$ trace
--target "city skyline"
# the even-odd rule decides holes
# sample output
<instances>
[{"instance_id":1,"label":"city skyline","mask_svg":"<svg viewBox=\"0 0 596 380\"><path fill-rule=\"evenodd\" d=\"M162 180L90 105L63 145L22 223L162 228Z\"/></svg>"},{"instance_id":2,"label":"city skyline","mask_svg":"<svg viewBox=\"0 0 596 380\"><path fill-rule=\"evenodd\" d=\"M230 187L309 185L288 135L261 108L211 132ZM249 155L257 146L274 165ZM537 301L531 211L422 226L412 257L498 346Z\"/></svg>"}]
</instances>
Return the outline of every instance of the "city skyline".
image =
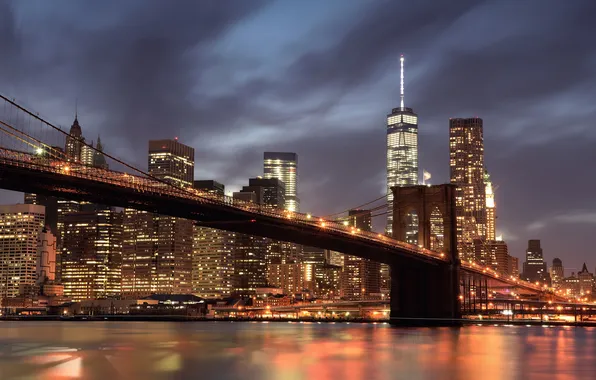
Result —
<instances>
[{"instance_id":1,"label":"city skyline","mask_svg":"<svg viewBox=\"0 0 596 380\"><path fill-rule=\"evenodd\" d=\"M397 103L399 91L398 64L399 52L408 56L409 80L408 102L420 116L420 166L433 174L432 183L448 183L447 151L448 117L480 117L484 119L486 166L497 186L498 234L503 234L512 255L522 258L528 239L541 239L547 262L559 256L570 268L590 260L591 248L587 243L596 218L589 190L594 187L594 177L581 173L579 162L593 162L593 132L586 129L594 111L579 101L576 107L559 115L555 105L573 106L573 99L591 99L590 88L580 83L578 78L593 80L593 71L585 71L580 63L589 63L586 47L569 52L560 43L571 36L546 33L542 43L534 46L533 64L540 68L535 75L521 66L524 56L520 46L532 38L523 35L519 44L509 44L506 28L497 28L496 47L491 49L477 41L461 41L468 46L453 46L437 37L442 33L452 37L466 31L468 24L456 21L461 17L477 27L474 16L498 12L487 20L496 24L509 13L501 5L458 6L444 14L449 20L434 25L437 29L431 40L421 39L419 29L412 30L411 41L391 35L392 52L369 50L358 52L371 35L382 33L366 24L390 11L372 6L362 10L366 16L352 27L345 26L351 11L334 16L341 32L326 35L335 52L349 55L347 60L356 60L347 67L339 61L338 73L325 77L323 69L331 64L328 54L304 49L287 58L287 81L299 81L301 70L314 71L323 83L262 83L266 88L256 88L255 98L283 90L284 84L314 98L330 91L329 98L339 97L334 91L345 88L345 94L331 106L321 99L323 109L333 111L331 120L305 102L288 107L296 114L296 108L305 107L297 121L278 109L263 113L268 119L257 128L256 113L240 102L252 103L248 95L238 98L222 95L215 101L203 93L191 108L201 110L219 100L236 116L232 119L221 110L199 117L199 113L175 112L180 106L163 105L158 108L151 95L126 92L139 105L129 104L138 115L129 120L119 119L121 109L107 99L107 90L85 75L84 59L75 68L69 78L57 76L66 89L51 103L38 102L38 97L62 87L49 78L40 84L31 81L44 78L0 77L17 99L25 99L43 114L67 127L72 121L74 98L79 97L79 118L87 136L101 135L108 150L142 167L144 146L133 133L146 129L147 138L174 138L163 133L165 114L174 118L172 132L197 150L197 178L218 180L233 190L260 173L262 152L268 150L297 152L301 157L301 207L304 211L322 214L335 212L380 196L384 185L384 132L382 116ZM246 25L227 29L223 19L212 31L220 43L239 38L239 29L252 27L254 39L256 19L272 22L272 13L286 18L283 7L300 8L286 5L266 5L249 13L246 9L229 10L222 17L246 21ZM519 6L519 14L511 22L523 31L548 30L548 21L556 15L558 22L569 22L573 15L590 12L583 7L559 8L555 2L528 27L522 25L523 14L530 14L530 5ZM188 20L182 15L176 15L181 22L167 38L180 39L183 46L196 45L208 57L213 57L203 43L202 35L186 41ZM450 92L455 79L465 88L487 87L480 95L468 96ZM578 173L568 176L568 182L553 181L550 171L575 166ZM27 38L40 39L35 33L22 36L15 32L3 34L9 38L7 46ZM443 47L442 64L430 65L431 47ZM163 57L166 68L175 69L183 63L176 49L171 59ZM113 48L118 49L132 45L143 31L135 31ZM342 42L342 36L356 37L364 31L353 53ZM77 36L73 42L77 45L91 38L92 46L101 46L99 36ZM557 51L571 70L558 71L555 78L546 78L563 63L551 51ZM352 58L365 53L379 58L374 65ZM70 67L67 53L65 58L56 57L55 69ZM291 37L283 33L276 45L279 49L288 46ZM0 59L4 65L19 60L23 52ZM34 61L21 66L25 76L32 76ZM258 79L261 75L246 68L237 68L239 72ZM140 86L142 76L126 83L127 90ZM126 30L123 20L106 20L107 24ZM235 70L226 59L220 78ZM213 154L213 147L218 140L223 142L222 153ZM248 84L223 83L231 88L249 89ZM438 79L456 67L453 80ZM279 99L290 104L293 97L282 91ZM312 6L305 5L302 11L306 16L315 13ZM264 66L260 50L255 58L258 68ZM545 94L531 97L532 85ZM152 91L160 93L160 83L150 83ZM492 77L515 78L498 84ZM462 57L445 55L461 48ZM306 138L310 123L318 130ZM292 30L298 34L306 31L291 23ZM69 12L87 14L78 5ZM355 69L360 74L358 78L346 79ZM348 4L352 13L364 5ZM120 63L126 59L116 54L110 58ZM242 130L247 131L246 138L234 139ZM479 53L481 67L471 64ZM425 9L413 8L413 19ZM316 28L319 24L311 20L305 28ZM368 152L365 161L354 152ZM2 203L12 203L11 198L3 197ZM496 97L504 100L502 105L495 104ZM7 22L0 28L8 28L15 23ZM92 54L82 48L83 58ZM573 197L564 194L570 189L575 192ZM356 101L362 107L355 109L351 104ZM338 138L325 138L340 131ZM215 172L226 173L224 178L216 176ZM17 4L15 13L26 6ZM140 109L150 109L141 117ZM101 60L93 65L108 65ZM227 122L228 130L219 128ZM100 29L106 27L97 19Z\"/></svg>"}]
</instances>

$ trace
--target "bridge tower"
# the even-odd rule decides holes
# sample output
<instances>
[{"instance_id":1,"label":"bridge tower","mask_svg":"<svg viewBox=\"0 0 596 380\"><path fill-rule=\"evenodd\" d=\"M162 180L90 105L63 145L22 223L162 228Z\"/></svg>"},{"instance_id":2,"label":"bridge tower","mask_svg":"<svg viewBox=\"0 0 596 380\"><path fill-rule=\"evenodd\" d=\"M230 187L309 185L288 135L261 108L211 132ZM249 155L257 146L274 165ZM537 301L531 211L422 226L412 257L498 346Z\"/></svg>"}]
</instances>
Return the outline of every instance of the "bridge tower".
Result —
<instances>
[{"instance_id":1,"label":"bridge tower","mask_svg":"<svg viewBox=\"0 0 596 380\"><path fill-rule=\"evenodd\" d=\"M443 264L416 262L412 259L398 258L391 260L391 321L396 324L405 323L415 323L422 318L424 324L434 321L438 324L452 324L454 320L461 318L459 294L459 272L460 262L457 249L457 229L455 207L455 186L450 184L429 186L425 185L398 187L392 188L394 198L393 209L393 237L404 242L408 226L409 215L415 213L418 217L418 245L431 250L432 231L437 228L436 218L440 215L439 227L443 236L441 250L449 260Z\"/></svg>"}]
</instances>

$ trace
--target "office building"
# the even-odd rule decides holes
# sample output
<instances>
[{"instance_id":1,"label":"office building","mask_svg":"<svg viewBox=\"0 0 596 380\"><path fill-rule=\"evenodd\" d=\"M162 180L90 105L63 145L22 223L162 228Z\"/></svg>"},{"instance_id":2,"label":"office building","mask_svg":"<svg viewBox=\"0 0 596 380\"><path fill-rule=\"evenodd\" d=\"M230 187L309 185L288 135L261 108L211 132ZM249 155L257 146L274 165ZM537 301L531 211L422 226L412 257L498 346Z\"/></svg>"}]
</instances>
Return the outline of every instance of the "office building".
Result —
<instances>
[{"instance_id":1,"label":"office building","mask_svg":"<svg viewBox=\"0 0 596 380\"><path fill-rule=\"evenodd\" d=\"M192 287L193 224L190 220L132 210L125 210L123 226L123 296L128 297L136 297L147 296L153 293L170 294L191 294ZM194 149L179 142L175 140L149 140L148 169L150 175L175 186L188 187L193 185L194 169Z\"/></svg>"},{"instance_id":2,"label":"office building","mask_svg":"<svg viewBox=\"0 0 596 380\"><path fill-rule=\"evenodd\" d=\"M550 269L550 273L552 285L556 290L562 287L564 278L565 278L564 272L564 268L561 259L555 258L552 263L552 265Z\"/></svg>"},{"instance_id":3,"label":"office building","mask_svg":"<svg viewBox=\"0 0 596 380\"><path fill-rule=\"evenodd\" d=\"M401 71L400 94L400 106L392 109L391 113L387 115L387 197L388 203L387 226L386 230L389 236L392 236L393 212L393 196L391 188L395 186L406 186L418 184L418 115L410 108L405 107L404 98L404 57L400 56ZM415 227L417 224L417 216L412 215L410 220L407 222L410 227L406 234L408 241L417 243L417 232Z\"/></svg>"},{"instance_id":4,"label":"office building","mask_svg":"<svg viewBox=\"0 0 596 380\"><path fill-rule=\"evenodd\" d=\"M348 255L344 255L343 276L341 290L343 297L349 300L360 300L376 298L381 298L381 276L380 263L370 260ZM371 210L349 210L348 216L349 224L354 228L356 233L360 231L371 231Z\"/></svg>"},{"instance_id":5,"label":"office building","mask_svg":"<svg viewBox=\"0 0 596 380\"><path fill-rule=\"evenodd\" d=\"M467 260L474 259L473 239L486 239L486 188L484 182L484 158L483 135L483 121L479 118L455 118L450 120L449 130L450 134L450 177L451 183L457 186L456 193L456 209L457 229L458 251L462 259Z\"/></svg>"},{"instance_id":6,"label":"office building","mask_svg":"<svg viewBox=\"0 0 596 380\"><path fill-rule=\"evenodd\" d=\"M235 238L235 233L203 226L193 225L192 293L203 298L224 298L230 296L233 289L234 261L233 252ZM198 190L223 197L225 189L224 185L216 181L194 181L193 187Z\"/></svg>"},{"instance_id":7,"label":"office building","mask_svg":"<svg viewBox=\"0 0 596 380\"><path fill-rule=\"evenodd\" d=\"M122 213L117 211L110 207L88 204L83 204L79 212L71 213L65 216L64 221L66 231L64 241L64 254L62 258L62 283L64 287L64 294L74 301L90 299L117 297L121 296L122 266Z\"/></svg>"},{"instance_id":8,"label":"office building","mask_svg":"<svg viewBox=\"0 0 596 380\"><path fill-rule=\"evenodd\" d=\"M194 149L175 140L153 140L149 141L148 169L151 175L177 186L186 187L190 187L193 185L194 173Z\"/></svg>"},{"instance_id":9,"label":"office building","mask_svg":"<svg viewBox=\"0 0 596 380\"><path fill-rule=\"evenodd\" d=\"M85 140L82 134L82 130L78 120L78 115L75 115L75 119L69 131L69 134L66 138L65 147L64 151L68 158L73 161L81 162L82 158L83 149Z\"/></svg>"},{"instance_id":10,"label":"office building","mask_svg":"<svg viewBox=\"0 0 596 380\"><path fill-rule=\"evenodd\" d=\"M267 281L269 286L276 288L282 289L283 294L292 295L302 293L304 286L304 274L305 264L295 262L287 263L282 263L279 259L267 264Z\"/></svg>"},{"instance_id":11,"label":"office building","mask_svg":"<svg viewBox=\"0 0 596 380\"><path fill-rule=\"evenodd\" d=\"M550 281L550 276L548 275L546 263L543 257L543 252L540 244L540 240L528 240L528 247L526 251L526 260L523 264L523 268L522 279L532 282L549 283Z\"/></svg>"},{"instance_id":12,"label":"office building","mask_svg":"<svg viewBox=\"0 0 596 380\"><path fill-rule=\"evenodd\" d=\"M293 212L298 212L300 208L300 201L297 195L298 191L298 179L297 175L298 169L298 158L296 153L284 152L264 152L264 178L268 179L272 178L276 178L282 181L285 189L285 202L283 208Z\"/></svg>"},{"instance_id":13,"label":"office building","mask_svg":"<svg viewBox=\"0 0 596 380\"><path fill-rule=\"evenodd\" d=\"M15 205L0 205L0 299L16 297L19 293L19 287L36 285L37 279L38 237L44 226L44 207L40 205L19 204Z\"/></svg>"}]
</instances>

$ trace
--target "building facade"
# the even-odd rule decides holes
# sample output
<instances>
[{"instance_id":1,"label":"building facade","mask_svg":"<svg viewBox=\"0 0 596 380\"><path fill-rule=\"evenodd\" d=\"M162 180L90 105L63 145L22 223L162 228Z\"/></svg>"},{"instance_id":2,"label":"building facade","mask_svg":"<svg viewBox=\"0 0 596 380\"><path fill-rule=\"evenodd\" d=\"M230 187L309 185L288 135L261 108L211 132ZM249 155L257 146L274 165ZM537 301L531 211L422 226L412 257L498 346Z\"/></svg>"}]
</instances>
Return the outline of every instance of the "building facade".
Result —
<instances>
[{"instance_id":1,"label":"building facade","mask_svg":"<svg viewBox=\"0 0 596 380\"><path fill-rule=\"evenodd\" d=\"M231 232L195 225L193 229L192 283L193 287L193 294L205 298L222 298L229 297L233 289L233 278L234 272L233 251L235 240L235 234ZM213 194L224 195L225 188L224 185L216 181L208 181L194 181L194 188L198 190Z\"/></svg>"},{"instance_id":2,"label":"building facade","mask_svg":"<svg viewBox=\"0 0 596 380\"><path fill-rule=\"evenodd\" d=\"M526 260L523 264L523 268L522 279L532 282L550 283L550 276L548 275L546 263L543 257L543 251L540 245L540 240L528 240L528 247L526 251Z\"/></svg>"},{"instance_id":3,"label":"building facade","mask_svg":"<svg viewBox=\"0 0 596 380\"><path fill-rule=\"evenodd\" d=\"M456 209L457 229L458 251L462 259L467 260L473 259L474 252L472 243L474 239L486 239L486 212L487 208L486 197L486 189L484 181L484 157L483 134L483 120L479 118L452 118L449 125L450 141L450 182L457 186L456 193Z\"/></svg>"},{"instance_id":4,"label":"building facade","mask_svg":"<svg viewBox=\"0 0 596 380\"><path fill-rule=\"evenodd\" d=\"M560 289L563 285L563 281L565 277L563 264L561 259L557 258L554 258L550 270L550 274L552 285L555 289Z\"/></svg>"},{"instance_id":5,"label":"building facade","mask_svg":"<svg viewBox=\"0 0 596 380\"><path fill-rule=\"evenodd\" d=\"M79 212L69 214L65 216L64 221L66 231L64 241L64 254L62 258L62 283L64 287L64 294L75 302L79 300L117 297L121 296L122 268L122 213L117 211L110 207L89 204L85 204Z\"/></svg>"},{"instance_id":6,"label":"building facade","mask_svg":"<svg viewBox=\"0 0 596 380\"><path fill-rule=\"evenodd\" d=\"M497 240L496 235L496 207L494 190L492 182L489 175L487 171L485 171L485 187L486 209L486 240L494 241Z\"/></svg>"},{"instance_id":7,"label":"building facade","mask_svg":"<svg viewBox=\"0 0 596 380\"><path fill-rule=\"evenodd\" d=\"M285 200L283 208L293 212L299 212L300 208L300 201L297 195L298 193L298 157L296 153L286 152L264 152L264 178L267 179L276 178L283 182L285 190Z\"/></svg>"},{"instance_id":8,"label":"building facade","mask_svg":"<svg viewBox=\"0 0 596 380\"><path fill-rule=\"evenodd\" d=\"M344 264L343 268L341 292L343 298L350 300L360 300L377 298L381 298L381 272L380 263L349 255L344 255ZM367 231L371 231L372 227L372 218L370 210L361 210L349 210L348 215L350 225L357 230Z\"/></svg>"},{"instance_id":9,"label":"building facade","mask_svg":"<svg viewBox=\"0 0 596 380\"><path fill-rule=\"evenodd\" d=\"M153 293L170 294L191 294L192 287L193 224L191 220L127 209L124 213L123 266L123 295L128 298L147 296ZM194 149L175 140L149 140L148 163L149 174L160 180L179 187L193 187L194 171Z\"/></svg>"},{"instance_id":10,"label":"building facade","mask_svg":"<svg viewBox=\"0 0 596 380\"><path fill-rule=\"evenodd\" d=\"M44 206L38 205L18 204L0 206L0 299L11 298L19 296L19 288L23 286L32 286L37 283L37 271L38 239L44 225Z\"/></svg>"}]
</instances>

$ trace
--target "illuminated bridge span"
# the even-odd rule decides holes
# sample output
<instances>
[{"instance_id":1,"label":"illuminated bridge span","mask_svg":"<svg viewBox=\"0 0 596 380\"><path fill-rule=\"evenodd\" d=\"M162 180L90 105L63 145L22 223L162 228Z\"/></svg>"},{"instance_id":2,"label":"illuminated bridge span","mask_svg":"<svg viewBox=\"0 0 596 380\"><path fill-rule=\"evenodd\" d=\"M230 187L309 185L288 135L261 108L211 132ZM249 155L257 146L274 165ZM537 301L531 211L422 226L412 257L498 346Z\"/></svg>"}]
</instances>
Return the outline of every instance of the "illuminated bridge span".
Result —
<instances>
[{"instance_id":1,"label":"illuminated bridge span","mask_svg":"<svg viewBox=\"0 0 596 380\"><path fill-rule=\"evenodd\" d=\"M111 159L110 166L133 172L116 171L75 162L56 146L64 146L64 140L72 136L1 95L5 107L0 109L0 188L49 195L65 198L136 209L193 220L199 224L215 228L332 250L388 264L391 268L391 317L394 322L424 318L439 321L455 320L461 316L462 305L473 300L469 297L488 296L488 283L514 288L541 297L551 291L541 286L514 279L473 263L460 263L456 249L453 185L394 187L394 239L383 235L359 230L336 221L259 205L225 196L177 186L161 180L83 142L86 147ZM443 216L444 246L441 253L421 247L430 247L429 207L439 207ZM403 217L413 207L419 216L419 246L405 243L405 223Z\"/></svg>"}]
</instances>

